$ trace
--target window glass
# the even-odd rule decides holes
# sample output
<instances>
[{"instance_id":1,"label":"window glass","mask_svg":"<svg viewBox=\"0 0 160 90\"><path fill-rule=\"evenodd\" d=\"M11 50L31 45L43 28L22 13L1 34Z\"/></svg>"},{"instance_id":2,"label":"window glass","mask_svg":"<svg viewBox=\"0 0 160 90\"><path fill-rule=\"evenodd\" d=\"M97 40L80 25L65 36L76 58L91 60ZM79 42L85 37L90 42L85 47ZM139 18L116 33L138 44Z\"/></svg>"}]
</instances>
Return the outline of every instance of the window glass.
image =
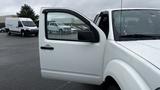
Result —
<instances>
[{"instance_id":1,"label":"window glass","mask_svg":"<svg viewBox=\"0 0 160 90\"><path fill-rule=\"evenodd\" d=\"M29 27L35 27L36 26L34 22L32 21L22 21L23 25Z\"/></svg>"},{"instance_id":2,"label":"window glass","mask_svg":"<svg viewBox=\"0 0 160 90\"><path fill-rule=\"evenodd\" d=\"M21 22L19 20L18 23L18 27L23 27Z\"/></svg>"},{"instance_id":3,"label":"window glass","mask_svg":"<svg viewBox=\"0 0 160 90\"><path fill-rule=\"evenodd\" d=\"M98 25L105 34L106 36L106 38L108 38L109 30L109 18L108 14L104 14L106 15L101 16L100 22L99 25Z\"/></svg>"},{"instance_id":4,"label":"window glass","mask_svg":"<svg viewBox=\"0 0 160 90\"><path fill-rule=\"evenodd\" d=\"M78 41L79 39L79 33L82 32L90 32L90 27L81 20L75 16L67 13L57 12L51 12L53 13L48 13L47 16L47 37L48 39L69 40Z\"/></svg>"},{"instance_id":5,"label":"window glass","mask_svg":"<svg viewBox=\"0 0 160 90\"><path fill-rule=\"evenodd\" d=\"M120 36L135 35L145 35L156 36L154 37L160 36L160 24L159 26L160 20L160 10L146 10L148 9L144 10L143 9L138 10L134 9L136 10L117 10L113 12L113 20L114 32L118 32L118 35L115 36L119 36L122 37ZM136 37L133 39L141 39L139 40L144 39L146 39L146 38L139 37L141 38ZM152 37L147 37L147 39L153 39L155 38ZM127 37L126 39L130 40L131 39Z\"/></svg>"}]
</instances>

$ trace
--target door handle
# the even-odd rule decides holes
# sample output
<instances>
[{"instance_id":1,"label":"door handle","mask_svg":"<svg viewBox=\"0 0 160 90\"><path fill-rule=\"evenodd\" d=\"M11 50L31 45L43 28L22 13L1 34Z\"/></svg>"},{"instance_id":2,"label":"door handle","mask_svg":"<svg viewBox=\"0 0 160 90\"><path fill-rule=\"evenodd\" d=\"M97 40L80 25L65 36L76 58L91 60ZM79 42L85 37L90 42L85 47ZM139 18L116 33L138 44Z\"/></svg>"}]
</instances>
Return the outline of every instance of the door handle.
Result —
<instances>
[{"instance_id":1,"label":"door handle","mask_svg":"<svg viewBox=\"0 0 160 90\"><path fill-rule=\"evenodd\" d=\"M50 50L54 50L54 48L50 46L41 46L41 49Z\"/></svg>"}]
</instances>

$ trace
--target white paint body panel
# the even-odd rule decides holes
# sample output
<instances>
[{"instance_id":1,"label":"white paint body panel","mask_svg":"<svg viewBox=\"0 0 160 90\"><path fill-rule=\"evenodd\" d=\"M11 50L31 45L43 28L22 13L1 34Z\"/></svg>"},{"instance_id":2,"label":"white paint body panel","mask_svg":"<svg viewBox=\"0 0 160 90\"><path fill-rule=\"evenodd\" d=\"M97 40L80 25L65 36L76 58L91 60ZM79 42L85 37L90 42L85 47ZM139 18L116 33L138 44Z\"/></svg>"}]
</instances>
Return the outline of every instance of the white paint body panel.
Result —
<instances>
[{"instance_id":1,"label":"white paint body panel","mask_svg":"<svg viewBox=\"0 0 160 90\"><path fill-rule=\"evenodd\" d=\"M145 40L143 41L137 41L123 42L123 43L121 42L120 44L132 51L136 53L138 55L145 59L149 62L158 67L159 69L160 67L160 40L149 40L145 41Z\"/></svg>"},{"instance_id":2,"label":"white paint body panel","mask_svg":"<svg viewBox=\"0 0 160 90\"><path fill-rule=\"evenodd\" d=\"M17 18L6 18L5 23L6 28L8 28L10 30L18 31L18 23L19 19Z\"/></svg>"},{"instance_id":3,"label":"white paint body panel","mask_svg":"<svg viewBox=\"0 0 160 90\"><path fill-rule=\"evenodd\" d=\"M53 78L73 81L94 84L98 84L96 85L102 84L107 76L110 76L114 78L122 90L154 90L159 87L160 87L160 69L159 71L160 65L160 52L159 54L160 48L160 40L155 40L151 41L147 40L141 41L114 41L113 33L112 20L112 13L111 15L112 10L108 10L109 12L110 29L108 39L106 40L105 36L101 29L100 29L93 23L88 19L87 20L95 27L99 34L100 38L100 42L96 43L81 42L65 41L49 40L45 39L44 14L42 14L43 9L55 9L53 8L43 8L41 11L40 18L40 22L39 43L40 59L42 76L48 78ZM45 45L49 45L54 47L56 49L53 51L41 50L40 47Z\"/></svg>"}]
</instances>

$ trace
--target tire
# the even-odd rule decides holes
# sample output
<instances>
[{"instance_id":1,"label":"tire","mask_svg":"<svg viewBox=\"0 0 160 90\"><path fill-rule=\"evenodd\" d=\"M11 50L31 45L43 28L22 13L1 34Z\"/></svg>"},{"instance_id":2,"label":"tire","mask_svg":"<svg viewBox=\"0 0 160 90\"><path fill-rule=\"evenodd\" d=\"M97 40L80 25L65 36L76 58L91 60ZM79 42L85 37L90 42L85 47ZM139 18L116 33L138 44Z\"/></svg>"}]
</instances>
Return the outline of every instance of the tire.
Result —
<instances>
[{"instance_id":1,"label":"tire","mask_svg":"<svg viewBox=\"0 0 160 90\"><path fill-rule=\"evenodd\" d=\"M21 30L21 37L25 37L25 35L26 35L24 31Z\"/></svg>"},{"instance_id":2,"label":"tire","mask_svg":"<svg viewBox=\"0 0 160 90\"><path fill-rule=\"evenodd\" d=\"M119 86L114 79L110 77L110 79L109 77L103 85L102 83L102 90L121 90Z\"/></svg>"},{"instance_id":3,"label":"tire","mask_svg":"<svg viewBox=\"0 0 160 90\"><path fill-rule=\"evenodd\" d=\"M111 84L107 86L106 89L107 90L120 90L120 89L117 85L113 84Z\"/></svg>"},{"instance_id":4,"label":"tire","mask_svg":"<svg viewBox=\"0 0 160 90\"><path fill-rule=\"evenodd\" d=\"M8 31L8 35L10 36L11 35L11 31Z\"/></svg>"},{"instance_id":5,"label":"tire","mask_svg":"<svg viewBox=\"0 0 160 90\"><path fill-rule=\"evenodd\" d=\"M38 32L37 34L34 35L37 36L38 36Z\"/></svg>"},{"instance_id":6,"label":"tire","mask_svg":"<svg viewBox=\"0 0 160 90\"><path fill-rule=\"evenodd\" d=\"M63 33L63 30L61 29L58 30L60 31L58 32Z\"/></svg>"}]
</instances>

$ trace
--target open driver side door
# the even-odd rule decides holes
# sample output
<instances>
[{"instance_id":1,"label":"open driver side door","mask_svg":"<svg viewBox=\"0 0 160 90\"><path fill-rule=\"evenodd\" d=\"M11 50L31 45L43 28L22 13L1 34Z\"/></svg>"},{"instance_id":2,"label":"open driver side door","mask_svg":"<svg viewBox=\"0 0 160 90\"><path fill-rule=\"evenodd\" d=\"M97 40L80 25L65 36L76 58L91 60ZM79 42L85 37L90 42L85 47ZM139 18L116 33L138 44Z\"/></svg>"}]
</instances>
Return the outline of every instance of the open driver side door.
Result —
<instances>
[{"instance_id":1,"label":"open driver side door","mask_svg":"<svg viewBox=\"0 0 160 90\"><path fill-rule=\"evenodd\" d=\"M74 81L86 83L100 84L101 83L103 78L102 77L103 73L104 51L106 40L105 34L91 21L75 11L67 9L44 8L43 8L41 11L40 19L39 36L39 48L40 56L41 72L43 77ZM56 30L51 28L48 28L49 23L50 23L52 22L56 23L58 27Z\"/></svg>"}]
</instances>

